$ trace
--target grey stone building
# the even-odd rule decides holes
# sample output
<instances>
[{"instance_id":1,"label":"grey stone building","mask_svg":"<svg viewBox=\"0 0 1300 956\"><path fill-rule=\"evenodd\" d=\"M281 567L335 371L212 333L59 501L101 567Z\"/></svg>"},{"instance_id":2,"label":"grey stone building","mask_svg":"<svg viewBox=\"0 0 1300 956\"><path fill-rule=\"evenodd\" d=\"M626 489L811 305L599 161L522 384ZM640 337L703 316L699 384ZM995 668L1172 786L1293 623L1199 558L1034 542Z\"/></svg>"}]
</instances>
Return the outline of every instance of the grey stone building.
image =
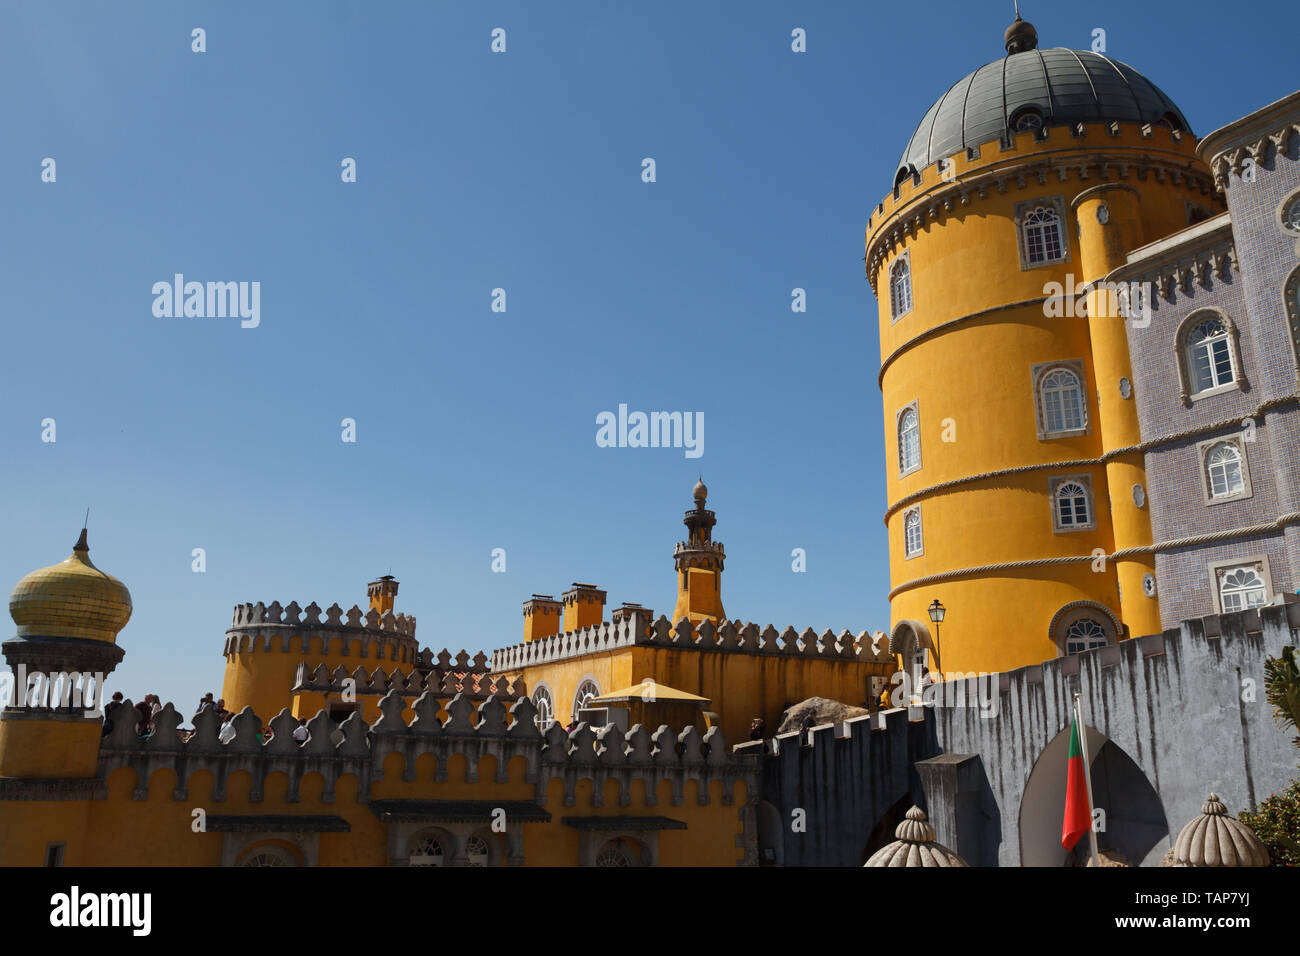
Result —
<instances>
[{"instance_id":1,"label":"grey stone building","mask_svg":"<svg viewBox=\"0 0 1300 956\"><path fill-rule=\"evenodd\" d=\"M1129 302L1128 342L1149 486L1134 492L1149 501L1162 625L1293 599L1300 582L1300 195L1300 91L1206 136L1197 148L1227 199L1228 212L1209 218L1190 208L1188 229L1134 251L1108 279L1142 291L1141 302Z\"/></svg>"}]
</instances>

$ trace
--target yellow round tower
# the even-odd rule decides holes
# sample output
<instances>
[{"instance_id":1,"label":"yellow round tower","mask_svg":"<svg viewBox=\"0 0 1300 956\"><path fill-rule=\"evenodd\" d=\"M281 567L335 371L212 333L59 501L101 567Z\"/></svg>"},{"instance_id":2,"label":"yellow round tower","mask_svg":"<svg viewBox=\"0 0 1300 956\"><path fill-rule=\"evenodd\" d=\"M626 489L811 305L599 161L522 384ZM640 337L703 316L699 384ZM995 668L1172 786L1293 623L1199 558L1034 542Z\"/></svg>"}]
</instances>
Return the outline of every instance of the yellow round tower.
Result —
<instances>
[{"instance_id":1,"label":"yellow round tower","mask_svg":"<svg viewBox=\"0 0 1300 956\"><path fill-rule=\"evenodd\" d=\"M1004 36L1006 54L959 80L925 114L903 154L891 193L871 214L866 233L866 272L880 303L881 385L885 418L892 652L904 655L927 650L930 669L938 650L944 671L1006 670L1160 629L1149 555L1126 553L1151 541L1125 326L1113 295L1091 291L1139 245L1161 239L1223 208L1182 113L1157 87L1132 68L1094 52L1038 48L1036 30L1018 16ZM937 600L947 611L937 635L928 609Z\"/></svg>"}]
</instances>

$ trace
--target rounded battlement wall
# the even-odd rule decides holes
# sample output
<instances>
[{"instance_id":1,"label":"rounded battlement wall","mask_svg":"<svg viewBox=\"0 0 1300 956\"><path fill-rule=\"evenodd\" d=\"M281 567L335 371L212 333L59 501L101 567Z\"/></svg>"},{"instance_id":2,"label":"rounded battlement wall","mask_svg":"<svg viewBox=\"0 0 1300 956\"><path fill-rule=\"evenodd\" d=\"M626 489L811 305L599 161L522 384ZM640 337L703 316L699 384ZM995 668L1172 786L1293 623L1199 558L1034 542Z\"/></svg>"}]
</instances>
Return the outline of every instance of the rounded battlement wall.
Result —
<instances>
[{"instance_id":1,"label":"rounded battlement wall","mask_svg":"<svg viewBox=\"0 0 1300 956\"><path fill-rule=\"evenodd\" d=\"M415 635L415 617L387 612L382 615L374 609L364 613L355 605L345 613L336 603L323 612L314 601L304 609L295 602L283 607L278 601L268 605L262 603L237 605L222 648L226 663L222 694L228 709L236 712L248 706L261 713L275 713L289 704L298 665L305 657L315 666L322 664L332 669L343 664L349 671L359 665L369 671L378 666L396 667L409 674L416 666L419 650Z\"/></svg>"}]
</instances>

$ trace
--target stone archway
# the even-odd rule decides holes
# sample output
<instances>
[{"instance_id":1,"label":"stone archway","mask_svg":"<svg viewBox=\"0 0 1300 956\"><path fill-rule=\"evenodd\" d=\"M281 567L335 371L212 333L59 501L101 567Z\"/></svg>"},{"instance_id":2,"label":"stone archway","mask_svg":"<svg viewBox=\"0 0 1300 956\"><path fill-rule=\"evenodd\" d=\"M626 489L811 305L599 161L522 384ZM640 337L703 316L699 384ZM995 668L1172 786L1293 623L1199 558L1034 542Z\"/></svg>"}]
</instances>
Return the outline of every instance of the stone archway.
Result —
<instances>
[{"instance_id":1,"label":"stone archway","mask_svg":"<svg viewBox=\"0 0 1300 956\"><path fill-rule=\"evenodd\" d=\"M1103 811L1104 829L1098 833L1098 845L1117 851L1136 865L1155 865L1169 845L1170 833L1162 801L1138 764L1126 752L1095 727L1087 727L1087 748L1090 756L1094 806ZM1065 798L1070 732L1068 725L1055 736L1038 757L1023 790L1019 815L1021 866L1066 866L1070 856L1060 843ZM1076 847L1076 858L1086 859L1088 849Z\"/></svg>"},{"instance_id":2,"label":"stone archway","mask_svg":"<svg viewBox=\"0 0 1300 956\"><path fill-rule=\"evenodd\" d=\"M935 652L928 625L918 620L900 620L892 629L889 640L889 653L899 659L900 669L906 676L906 691L911 694L920 694L931 665L935 662Z\"/></svg>"}]
</instances>

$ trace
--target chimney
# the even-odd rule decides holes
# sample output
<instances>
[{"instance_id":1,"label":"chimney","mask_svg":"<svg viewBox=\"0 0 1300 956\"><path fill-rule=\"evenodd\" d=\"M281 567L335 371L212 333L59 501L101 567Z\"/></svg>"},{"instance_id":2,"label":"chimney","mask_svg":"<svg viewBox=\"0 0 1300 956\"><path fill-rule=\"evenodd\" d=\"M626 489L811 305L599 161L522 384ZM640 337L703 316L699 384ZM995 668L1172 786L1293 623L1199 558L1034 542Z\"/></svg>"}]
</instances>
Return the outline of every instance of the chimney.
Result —
<instances>
[{"instance_id":1,"label":"chimney","mask_svg":"<svg viewBox=\"0 0 1300 956\"><path fill-rule=\"evenodd\" d=\"M562 595L564 608L562 631L567 632L600 624L603 617L603 608L606 598L606 592L599 589L596 585L574 582L573 587Z\"/></svg>"},{"instance_id":2,"label":"chimney","mask_svg":"<svg viewBox=\"0 0 1300 956\"><path fill-rule=\"evenodd\" d=\"M636 615L640 615L646 630L653 621L653 611L635 602L624 602L621 606L613 610L611 614L611 621L616 624L626 621L631 625L635 625ZM637 633L637 637L643 636Z\"/></svg>"},{"instance_id":3,"label":"chimney","mask_svg":"<svg viewBox=\"0 0 1300 956\"><path fill-rule=\"evenodd\" d=\"M562 604L549 595L533 594L530 599L523 602L524 627L524 642L526 643L542 638L553 636L559 633Z\"/></svg>"}]
</instances>

